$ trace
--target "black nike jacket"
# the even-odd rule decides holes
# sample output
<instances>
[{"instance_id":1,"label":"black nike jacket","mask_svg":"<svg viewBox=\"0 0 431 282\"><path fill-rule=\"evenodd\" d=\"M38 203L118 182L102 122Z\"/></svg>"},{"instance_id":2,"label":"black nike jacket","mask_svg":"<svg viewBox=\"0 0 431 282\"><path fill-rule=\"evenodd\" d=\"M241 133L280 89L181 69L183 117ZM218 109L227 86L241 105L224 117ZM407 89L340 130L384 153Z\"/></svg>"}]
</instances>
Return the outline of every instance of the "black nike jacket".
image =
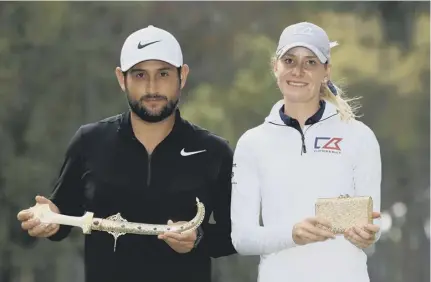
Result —
<instances>
[{"instance_id":1,"label":"black nike jacket","mask_svg":"<svg viewBox=\"0 0 431 282\"><path fill-rule=\"evenodd\" d=\"M135 138L131 125L129 112L94 123L81 126L72 139L51 198L64 215L82 216L85 211L94 212L94 217L103 218L119 213L127 220L133 222L157 224L166 224L169 219L176 221L188 221L196 215L196 197L205 204L206 212L205 220L202 225L203 237L198 245L191 252L184 254L177 253L165 242L152 235L135 235L127 234L119 237L114 253L114 237L106 232L94 231L85 237L85 272L86 282L170 282L178 281L197 282L211 282L211 259L236 253L230 238L231 231L230 212L232 162L233 152L225 140L183 119L177 110L175 124L171 132L156 148L150 156L142 144ZM62 225L60 229L50 240L59 241L67 237L72 228ZM211 212L217 224L208 223Z\"/></svg>"}]
</instances>

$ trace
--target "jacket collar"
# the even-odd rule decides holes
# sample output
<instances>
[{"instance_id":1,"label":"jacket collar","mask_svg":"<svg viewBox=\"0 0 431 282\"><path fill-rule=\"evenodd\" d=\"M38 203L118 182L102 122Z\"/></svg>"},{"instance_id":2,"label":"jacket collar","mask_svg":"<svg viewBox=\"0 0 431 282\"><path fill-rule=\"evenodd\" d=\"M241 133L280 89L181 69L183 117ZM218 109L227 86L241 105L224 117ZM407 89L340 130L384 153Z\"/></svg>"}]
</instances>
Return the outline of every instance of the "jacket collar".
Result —
<instances>
[{"instance_id":1,"label":"jacket collar","mask_svg":"<svg viewBox=\"0 0 431 282\"><path fill-rule=\"evenodd\" d=\"M326 103L324 100L320 100L319 104L319 108L317 112L305 121L305 125L309 125L314 124L320 121L324 113ZM279 113L280 117L285 124L289 126L294 126L298 123L297 120L285 114L284 110L285 106L284 104L283 104L279 111Z\"/></svg>"},{"instance_id":2,"label":"jacket collar","mask_svg":"<svg viewBox=\"0 0 431 282\"><path fill-rule=\"evenodd\" d=\"M282 110L284 115L284 100L281 100L274 104L269 114L265 119L265 122L280 125L286 125L286 124L281 117L280 112ZM326 102L325 101L324 106L323 113L319 113L319 111L314 115L311 117L310 124L315 123L328 118L328 117L339 114L336 108L332 103Z\"/></svg>"},{"instance_id":3,"label":"jacket collar","mask_svg":"<svg viewBox=\"0 0 431 282\"><path fill-rule=\"evenodd\" d=\"M121 116L119 124L117 130L121 135L129 138L136 139L131 123L131 114L130 109L129 111L123 113ZM182 117L179 109L176 109L175 113L175 121L172 130L169 134L168 136L173 137L177 137L181 136L182 130L186 127L186 123L184 119Z\"/></svg>"}]
</instances>

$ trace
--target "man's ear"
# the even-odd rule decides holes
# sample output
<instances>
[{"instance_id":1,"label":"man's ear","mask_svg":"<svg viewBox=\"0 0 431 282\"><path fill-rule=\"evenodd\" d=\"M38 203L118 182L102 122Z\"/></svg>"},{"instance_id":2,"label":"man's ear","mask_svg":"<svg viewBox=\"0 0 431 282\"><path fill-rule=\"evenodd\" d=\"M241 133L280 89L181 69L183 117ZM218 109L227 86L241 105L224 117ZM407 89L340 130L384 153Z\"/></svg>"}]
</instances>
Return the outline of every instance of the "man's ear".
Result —
<instances>
[{"instance_id":1,"label":"man's ear","mask_svg":"<svg viewBox=\"0 0 431 282\"><path fill-rule=\"evenodd\" d=\"M126 77L123 74L122 70L118 67L115 69L115 73L119 84L122 90L124 91L126 90L125 87L125 81Z\"/></svg>"},{"instance_id":2,"label":"man's ear","mask_svg":"<svg viewBox=\"0 0 431 282\"><path fill-rule=\"evenodd\" d=\"M180 77L181 79L181 89L183 89L186 83L188 75L190 70L188 65L187 64L183 64L185 65L182 65L181 70L181 75L180 73L181 77Z\"/></svg>"}]
</instances>

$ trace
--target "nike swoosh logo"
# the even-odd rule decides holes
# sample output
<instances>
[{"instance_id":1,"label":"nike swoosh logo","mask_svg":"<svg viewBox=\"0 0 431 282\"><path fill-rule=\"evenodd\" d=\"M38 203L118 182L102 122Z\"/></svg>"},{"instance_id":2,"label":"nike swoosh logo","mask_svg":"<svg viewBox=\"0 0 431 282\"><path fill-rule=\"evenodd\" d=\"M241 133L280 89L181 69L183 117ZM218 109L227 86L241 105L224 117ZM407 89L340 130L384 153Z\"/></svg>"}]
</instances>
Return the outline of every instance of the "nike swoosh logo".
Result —
<instances>
[{"instance_id":1,"label":"nike swoosh logo","mask_svg":"<svg viewBox=\"0 0 431 282\"><path fill-rule=\"evenodd\" d=\"M150 42L142 45L141 42L139 42L138 47L138 49L142 49L148 46L161 41L162 40L158 40L156 41Z\"/></svg>"},{"instance_id":2,"label":"nike swoosh logo","mask_svg":"<svg viewBox=\"0 0 431 282\"><path fill-rule=\"evenodd\" d=\"M180 153L182 157L183 156L188 156L204 152L207 150L194 151L192 152L185 152L185 149L183 148Z\"/></svg>"}]
</instances>

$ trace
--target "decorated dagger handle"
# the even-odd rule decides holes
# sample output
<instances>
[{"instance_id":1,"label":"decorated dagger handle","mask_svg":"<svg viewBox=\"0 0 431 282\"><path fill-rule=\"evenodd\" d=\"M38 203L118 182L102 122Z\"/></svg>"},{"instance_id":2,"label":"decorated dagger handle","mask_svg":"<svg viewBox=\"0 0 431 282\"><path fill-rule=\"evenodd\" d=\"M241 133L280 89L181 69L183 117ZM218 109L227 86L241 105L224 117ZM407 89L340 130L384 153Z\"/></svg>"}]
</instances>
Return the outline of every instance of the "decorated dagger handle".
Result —
<instances>
[{"instance_id":1,"label":"decorated dagger handle","mask_svg":"<svg viewBox=\"0 0 431 282\"><path fill-rule=\"evenodd\" d=\"M48 204L37 204L30 209L33 213L35 217L39 219L41 223L52 224L56 224L72 226L78 227L82 229L84 234L91 234L91 224L93 217L93 213L87 211L83 216L79 217L65 215L52 212Z\"/></svg>"}]
</instances>

